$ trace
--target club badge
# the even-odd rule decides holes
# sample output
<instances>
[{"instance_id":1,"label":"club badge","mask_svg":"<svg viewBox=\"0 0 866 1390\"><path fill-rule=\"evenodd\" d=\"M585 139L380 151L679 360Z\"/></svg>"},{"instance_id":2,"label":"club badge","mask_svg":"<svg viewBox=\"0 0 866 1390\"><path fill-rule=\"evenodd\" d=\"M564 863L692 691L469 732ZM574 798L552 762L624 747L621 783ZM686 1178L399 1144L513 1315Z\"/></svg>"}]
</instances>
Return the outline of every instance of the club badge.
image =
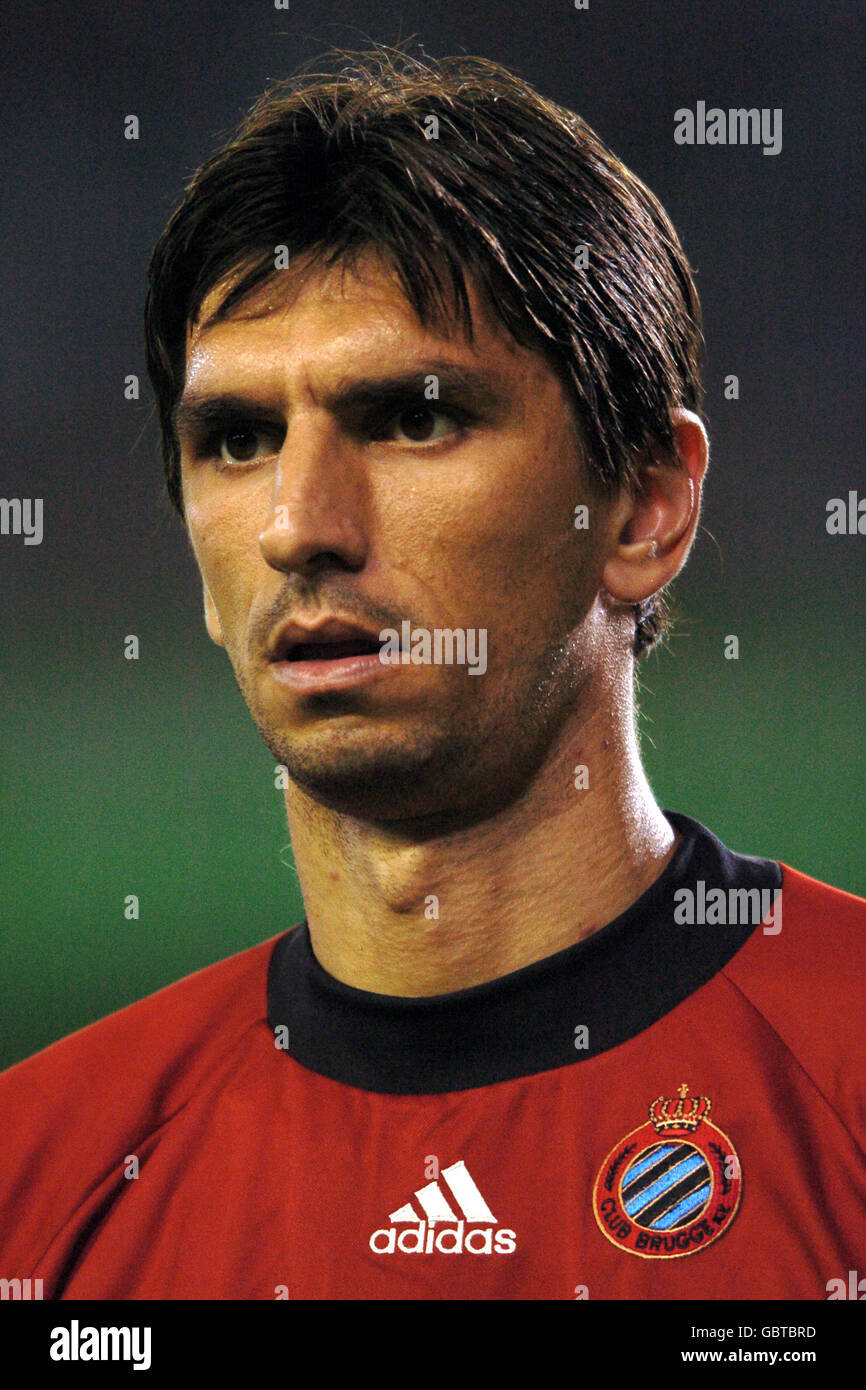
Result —
<instances>
[{"instance_id":1,"label":"club badge","mask_svg":"<svg viewBox=\"0 0 866 1390\"><path fill-rule=\"evenodd\" d=\"M619 1248L644 1258L677 1258L700 1251L717 1239L728 1228L738 1209L742 1180L739 1160L730 1139L708 1119L712 1103L707 1096L688 1096L688 1086L680 1085L677 1097L657 1097L649 1107L649 1122L628 1134L607 1156L596 1179L593 1195L594 1214L603 1234Z\"/></svg>"}]
</instances>

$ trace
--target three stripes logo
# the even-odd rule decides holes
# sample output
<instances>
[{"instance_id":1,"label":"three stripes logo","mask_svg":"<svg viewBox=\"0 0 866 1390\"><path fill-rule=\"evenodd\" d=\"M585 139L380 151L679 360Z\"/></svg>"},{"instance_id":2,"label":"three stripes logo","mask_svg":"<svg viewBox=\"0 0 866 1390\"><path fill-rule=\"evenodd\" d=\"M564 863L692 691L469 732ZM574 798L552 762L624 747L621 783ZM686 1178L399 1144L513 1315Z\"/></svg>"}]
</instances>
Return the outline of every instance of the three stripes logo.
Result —
<instances>
[{"instance_id":1,"label":"three stripes logo","mask_svg":"<svg viewBox=\"0 0 866 1390\"><path fill-rule=\"evenodd\" d=\"M517 1248L515 1231L498 1226L497 1220L462 1160L442 1170L439 1178L416 1191L414 1196L423 1214L419 1214L410 1201L388 1216L389 1226L376 1229L369 1241L370 1249L379 1254L393 1254L397 1251L408 1254L460 1254L465 1251L477 1255L510 1254Z\"/></svg>"},{"instance_id":2,"label":"three stripes logo","mask_svg":"<svg viewBox=\"0 0 866 1390\"><path fill-rule=\"evenodd\" d=\"M705 1248L726 1230L738 1210L742 1180L738 1158L729 1138L708 1119L712 1102L704 1095L687 1098L688 1088L682 1084L676 1098L659 1097L649 1106L649 1122L625 1137L606 1158L596 1180L593 1195L594 1213L602 1233L619 1248L646 1258L679 1258Z\"/></svg>"}]
</instances>

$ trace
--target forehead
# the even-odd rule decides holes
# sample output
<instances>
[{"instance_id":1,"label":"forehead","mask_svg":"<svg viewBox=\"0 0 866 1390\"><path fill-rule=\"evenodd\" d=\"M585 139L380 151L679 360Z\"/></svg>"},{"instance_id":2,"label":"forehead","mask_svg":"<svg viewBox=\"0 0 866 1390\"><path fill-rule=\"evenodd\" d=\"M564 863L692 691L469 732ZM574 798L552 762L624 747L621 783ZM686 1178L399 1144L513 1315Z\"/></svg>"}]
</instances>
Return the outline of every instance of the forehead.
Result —
<instances>
[{"instance_id":1,"label":"forehead","mask_svg":"<svg viewBox=\"0 0 866 1390\"><path fill-rule=\"evenodd\" d=\"M234 271L209 290L187 331L187 381L254 353L265 359L271 351L283 361L295 356L327 363L350 354L367 355L389 351L398 356L410 349L448 346L450 356L464 360L482 358L512 371L528 369L526 359L542 361L513 339L469 274L466 278L474 341L470 344L459 321L442 313L424 326L404 292L395 271L372 254L364 254L352 268L340 263L327 268L300 258L289 270L279 271L222 315L221 306L243 272Z\"/></svg>"}]
</instances>

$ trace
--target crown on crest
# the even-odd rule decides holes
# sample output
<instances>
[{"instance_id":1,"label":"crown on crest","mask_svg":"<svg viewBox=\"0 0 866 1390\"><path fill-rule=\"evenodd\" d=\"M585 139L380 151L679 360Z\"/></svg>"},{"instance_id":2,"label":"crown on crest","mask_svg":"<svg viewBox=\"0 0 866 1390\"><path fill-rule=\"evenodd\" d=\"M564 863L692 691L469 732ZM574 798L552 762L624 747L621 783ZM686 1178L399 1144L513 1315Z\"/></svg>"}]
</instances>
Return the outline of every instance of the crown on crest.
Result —
<instances>
[{"instance_id":1,"label":"crown on crest","mask_svg":"<svg viewBox=\"0 0 866 1390\"><path fill-rule=\"evenodd\" d=\"M677 1098L659 1096L649 1105L649 1117L657 1132L668 1132L674 1130L694 1132L711 1111L711 1100L705 1096L692 1096L687 1099L688 1087L683 1083L678 1089Z\"/></svg>"}]
</instances>

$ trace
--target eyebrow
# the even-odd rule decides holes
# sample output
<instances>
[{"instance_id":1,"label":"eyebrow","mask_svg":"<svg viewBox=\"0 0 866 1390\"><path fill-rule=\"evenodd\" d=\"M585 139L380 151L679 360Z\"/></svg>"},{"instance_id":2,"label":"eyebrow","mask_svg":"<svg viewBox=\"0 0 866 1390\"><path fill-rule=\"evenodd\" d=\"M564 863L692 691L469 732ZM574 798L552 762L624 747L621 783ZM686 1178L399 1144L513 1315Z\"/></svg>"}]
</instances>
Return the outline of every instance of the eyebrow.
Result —
<instances>
[{"instance_id":1,"label":"eyebrow","mask_svg":"<svg viewBox=\"0 0 866 1390\"><path fill-rule=\"evenodd\" d=\"M493 412L504 410L514 395L499 375L486 369L434 359L411 370L381 377L368 377L339 386L325 394L324 401L328 409L345 414L396 404L403 398L413 396L424 397L430 375L437 377L440 394L463 399L481 409ZM281 413L253 397L235 391L199 392L194 390L182 395L173 413L173 425L179 439L236 419L241 420L272 418L277 424Z\"/></svg>"}]
</instances>

